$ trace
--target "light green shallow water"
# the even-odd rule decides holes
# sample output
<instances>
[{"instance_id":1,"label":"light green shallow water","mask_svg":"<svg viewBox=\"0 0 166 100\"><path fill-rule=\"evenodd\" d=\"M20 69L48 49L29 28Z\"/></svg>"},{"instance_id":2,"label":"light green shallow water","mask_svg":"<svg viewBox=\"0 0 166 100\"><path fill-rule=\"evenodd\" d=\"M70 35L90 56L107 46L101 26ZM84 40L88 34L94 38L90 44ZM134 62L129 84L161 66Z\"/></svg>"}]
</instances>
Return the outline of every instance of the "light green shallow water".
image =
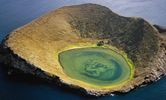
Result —
<instances>
[{"instance_id":1,"label":"light green shallow water","mask_svg":"<svg viewBox=\"0 0 166 100\"><path fill-rule=\"evenodd\" d=\"M59 56L59 61L65 73L69 76L75 79L83 81L88 83L91 84L99 86L105 86L116 85L121 83L129 79L131 74L131 70L128 64L124 58L119 54L114 51L111 50L111 49L99 47L90 47L86 48L81 48L68 50L60 53Z\"/></svg>"}]
</instances>

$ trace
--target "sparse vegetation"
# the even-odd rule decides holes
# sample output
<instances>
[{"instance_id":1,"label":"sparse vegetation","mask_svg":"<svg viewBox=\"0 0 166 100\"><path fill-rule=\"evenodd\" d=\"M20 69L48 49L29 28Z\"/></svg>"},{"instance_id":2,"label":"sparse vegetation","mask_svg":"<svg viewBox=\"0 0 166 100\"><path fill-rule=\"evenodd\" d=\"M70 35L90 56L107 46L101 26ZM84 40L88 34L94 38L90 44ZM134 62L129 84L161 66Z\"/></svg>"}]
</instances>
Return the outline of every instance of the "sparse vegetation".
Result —
<instances>
[{"instance_id":1,"label":"sparse vegetation","mask_svg":"<svg viewBox=\"0 0 166 100\"><path fill-rule=\"evenodd\" d=\"M147 22L143 19L139 18L135 18L123 17L116 14L107 8L99 5L91 4L84 4L82 5L70 6L61 8L57 10L53 11L26 25L14 31L4 40L2 49L8 51L4 57L9 64L14 64L16 68L22 70L27 73L36 75L35 71L41 78L45 77L51 79L58 78L63 83L77 87L82 88L91 94L96 95L100 95L109 93L114 92L127 92L132 89L142 84L147 83L151 81L155 81L163 72L156 74L154 65L163 70L160 65L164 64L165 60L160 60L159 58L163 58L162 54L158 56L154 57L160 48L159 47L159 40L157 36L158 32ZM136 71L132 71L131 76L135 73L135 77L130 77L131 80L128 81L115 87L96 88L90 85L85 82L72 78L64 73L64 71L59 62L58 56L60 52L72 49L83 47L96 46L96 45L106 47L108 47L123 54L125 58L131 58L126 60L130 66L134 65L136 66L129 69ZM157 57L157 59L153 61L152 59ZM155 65L155 61L160 62ZM154 73L156 77L151 77ZM159 51L165 52L164 49ZM161 47L165 47L165 45L161 45ZM94 76L99 74L97 72ZM87 69L88 71L93 69ZM36 71L37 67L39 70ZM104 69L100 69L103 71Z\"/></svg>"},{"instance_id":2,"label":"sparse vegetation","mask_svg":"<svg viewBox=\"0 0 166 100\"><path fill-rule=\"evenodd\" d=\"M69 12L70 14L71 19L68 21L71 23L72 27L78 30L79 32L79 36L83 38L87 38L106 39L110 39L115 46L124 50L128 55L134 62L136 66L147 67L148 62L152 59L157 52L159 47L158 44L158 38L155 37L157 33L150 24L149 24L143 19L139 18L135 18L123 17L116 14L107 8L96 5L85 4L78 7L76 6L71 9L75 9L74 11ZM87 8L85 9L81 8L83 7Z\"/></svg>"}]
</instances>

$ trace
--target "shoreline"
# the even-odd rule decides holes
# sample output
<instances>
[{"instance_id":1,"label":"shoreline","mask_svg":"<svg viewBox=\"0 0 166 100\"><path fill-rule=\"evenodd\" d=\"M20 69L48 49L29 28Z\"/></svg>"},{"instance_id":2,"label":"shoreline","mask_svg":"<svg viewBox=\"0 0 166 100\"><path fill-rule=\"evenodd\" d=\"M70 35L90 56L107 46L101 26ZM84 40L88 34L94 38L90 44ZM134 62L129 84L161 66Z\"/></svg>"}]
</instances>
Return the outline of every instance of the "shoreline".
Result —
<instances>
[{"instance_id":1,"label":"shoreline","mask_svg":"<svg viewBox=\"0 0 166 100\"><path fill-rule=\"evenodd\" d=\"M92 45L88 45L84 46L85 45L81 46L82 45L76 46L71 46L67 47L61 51L59 51L59 53L64 52L68 50L80 49L85 48L102 48L109 49L117 54L123 58L128 65L128 66L130 69L130 75L127 80L123 81L123 83L116 85L110 86L112 85L108 86L101 86L103 87L99 86L95 86L95 88L104 89L109 89L123 86L125 84L133 79L134 73L134 66L132 62L127 56L127 54L120 50L119 50L115 47L114 47L107 45L100 46L96 46L96 44ZM87 84L89 84L88 82Z\"/></svg>"},{"instance_id":2,"label":"shoreline","mask_svg":"<svg viewBox=\"0 0 166 100\"><path fill-rule=\"evenodd\" d=\"M160 79L160 76L165 75L166 71L165 64L166 66L165 51L165 46L162 47L158 41L157 32L154 27L144 20L140 18L131 18L121 17L115 14L108 9L98 5L88 4L78 6L61 8L38 19L14 31L4 40L2 44L2 48L5 53L3 53L5 60L3 62L15 68L19 69L23 71L23 73L28 73L46 79L50 81L56 80L62 82L62 84L67 85L72 88L77 88L81 90L84 90L87 94L97 96L108 94L108 95L117 92L125 93L139 87L143 84L147 84L154 81ZM103 40L107 39L112 40L107 44L115 46L119 49L114 51L122 50L127 53L125 57L129 57L133 60L135 59L139 61L134 63L134 65L137 64L133 70L134 78L122 86L112 89L96 89L88 86L88 84L85 84L80 81L74 80L63 73L63 71L58 62L58 52L69 48L67 46L73 47L74 46L85 46L98 43L99 42L96 38L100 36ZM124 23L116 22L116 24L110 23L105 24L102 20L106 21L113 17L110 16L115 16L114 20L118 18L125 22ZM80 14L84 13L88 16L89 20L81 20L87 16L79 16L80 18L73 17ZM91 15L91 7L100 8L95 13ZM108 18L107 20L101 19L106 16L101 16L100 12L103 12L103 9ZM96 25L96 21L103 22L100 27ZM85 22L88 26L86 30L82 30ZM82 12L82 7L86 8L88 12ZM71 23L69 23L69 18L73 25L76 25L71 28ZM107 31L103 31L105 28L105 26L109 27ZM69 12L74 13L73 16L68 15ZM130 60L127 60L128 64L133 64ZM92 17L96 17L95 20L90 20ZM122 27L124 26L121 24L128 25L128 27ZM139 36L139 38L135 38L135 34ZM125 30L125 34L120 32ZM78 21L83 21L82 24ZM79 37L80 34L84 37ZM92 16L95 14L99 16ZM110 30L112 27L114 31ZM74 11L78 9L78 12ZM143 30L141 31L135 31L137 30ZM154 59L150 59L151 56ZM90 36L90 38L87 37Z\"/></svg>"}]
</instances>

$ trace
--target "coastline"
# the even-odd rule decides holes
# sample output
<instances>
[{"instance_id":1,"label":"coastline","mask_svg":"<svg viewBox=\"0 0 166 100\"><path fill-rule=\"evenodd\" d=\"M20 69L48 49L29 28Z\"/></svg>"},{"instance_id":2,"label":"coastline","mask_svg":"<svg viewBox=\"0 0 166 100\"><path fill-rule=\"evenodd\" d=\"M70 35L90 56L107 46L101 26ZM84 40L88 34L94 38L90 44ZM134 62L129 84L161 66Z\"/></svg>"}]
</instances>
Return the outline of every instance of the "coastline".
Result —
<instances>
[{"instance_id":1,"label":"coastline","mask_svg":"<svg viewBox=\"0 0 166 100\"><path fill-rule=\"evenodd\" d=\"M98 96L103 95L110 94L115 92L118 93L120 92L125 93L136 88L149 83L157 80L166 73L165 70L166 61L165 56L165 47L160 47L156 55L153 60L150 64L148 65L153 67L151 67L143 68L145 67L136 66L135 70L134 77L130 82L128 82L123 86L115 89L109 90L99 90L83 88L84 86L83 84L81 88L77 85L79 81L75 81L66 78L65 73L64 75L63 70L58 67L57 66L58 63L52 63L52 61L58 60L58 58L54 59L55 55L57 55L59 51L63 50L70 43L75 45L80 43L84 43L87 45L86 43L94 43L98 42L94 39L83 39L74 34L68 34L70 33L77 32L71 28L69 24L64 21L66 17L67 16L62 14L60 17L54 17L56 18L52 21L56 20L57 25L54 26L57 27L57 31L59 31L63 33L61 35L60 33L54 34L49 36L41 34L42 33L51 32L47 30L47 26L45 26L49 20L49 16L43 17L27 25L12 32L6 40L5 39L2 47L5 53L5 63L16 68L21 70L25 73L29 73L33 75L35 75L48 80L57 80L70 87L75 88L86 91L87 94ZM42 27L40 25L44 25L46 29L42 29L42 31L39 30L38 27ZM33 32L37 34L32 34L34 38L30 38L31 36L32 35L24 34L26 32L30 34L33 33ZM65 30L60 28L65 25L65 29L70 29L63 31ZM65 41L59 41L65 37L63 36L68 36L63 40ZM56 77L60 75L62 75L63 79L58 77ZM54 15L54 13L50 13L50 17ZM48 40L57 40L56 42L54 41L49 41L48 43ZM57 47L58 44L61 44L60 47ZM53 27L53 31L52 33L55 31ZM59 13L58 11L62 11L60 10L56 11ZM32 44L34 43L34 40L36 44ZM57 21L61 19L59 22ZM59 27L59 25L63 26ZM56 70L53 68L57 68ZM73 84L73 83L73 82L77 84ZM33 28L36 27L36 29ZM19 39L22 38L22 40ZM42 43L39 42L44 42ZM22 44L19 43L24 43Z\"/></svg>"}]
</instances>

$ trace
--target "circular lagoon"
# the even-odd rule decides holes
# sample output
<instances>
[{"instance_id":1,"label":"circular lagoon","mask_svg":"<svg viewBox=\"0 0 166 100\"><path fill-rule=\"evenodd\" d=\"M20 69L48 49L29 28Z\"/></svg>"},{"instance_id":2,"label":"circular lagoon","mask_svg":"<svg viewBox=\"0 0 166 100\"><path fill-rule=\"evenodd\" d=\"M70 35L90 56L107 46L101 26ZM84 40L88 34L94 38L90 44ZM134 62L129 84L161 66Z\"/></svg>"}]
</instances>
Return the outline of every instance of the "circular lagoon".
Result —
<instances>
[{"instance_id":1,"label":"circular lagoon","mask_svg":"<svg viewBox=\"0 0 166 100\"><path fill-rule=\"evenodd\" d=\"M130 79L131 75L133 70L132 70L130 65L126 59L119 53L115 51L108 48L98 47L88 47L86 48L82 48L72 49L65 51L61 52L59 55L59 61L65 73L70 77L74 79L78 80L97 86L111 86L121 84L121 83L126 81L126 80Z\"/></svg>"}]
</instances>

